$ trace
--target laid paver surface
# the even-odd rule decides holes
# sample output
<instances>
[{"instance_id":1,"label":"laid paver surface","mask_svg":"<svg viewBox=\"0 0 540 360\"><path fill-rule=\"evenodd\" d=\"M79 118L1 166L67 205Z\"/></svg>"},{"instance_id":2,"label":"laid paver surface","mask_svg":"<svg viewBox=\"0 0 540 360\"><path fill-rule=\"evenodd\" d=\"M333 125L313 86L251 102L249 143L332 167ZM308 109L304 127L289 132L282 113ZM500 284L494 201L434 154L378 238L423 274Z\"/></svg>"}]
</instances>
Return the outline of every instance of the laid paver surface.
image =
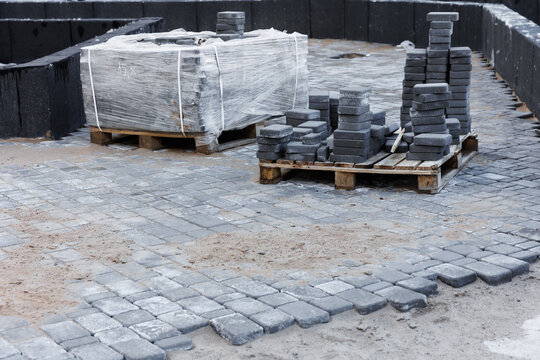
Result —
<instances>
[{"instance_id":1,"label":"laid paver surface","mask_svg":"<svg viewBox=\"0 0 540 360\"><path fill-rule=\"evenodd\" d=\"M346 311L372 312L389 303L402 311L425 305L424 298L438 289L429 280L439 279L454 286L463 286L477 277L495 286L527 271L532 257L540 255L540 165L537 139L532 130L533 120L518 119L511 94L480 62L475 54L470 110L480 143L480 153L437 195L417 194L404 178L361 177L356 191L336 191L332 179L323 174L298 174L276 185L257 184L256 146L246 146L205 157L179 148L152 152L141 150L128 141L105 147L90 145L86 128L60 141L0 141L0 263L9 275L0 284L2 292L11 294L1 312L17 317L0 317L0 358L20 354L33 358L43 350L57 358L84 357L96 351L113 359L133 353L164 359L164 350L192 348L187 333L209 325L229 341L238 345L289 326L293 318L303 327L328 321L328 315ZM310 41L310 88L337 90L341 87L370 86L372 109L387 111L387 122L399 122L404 54L391 46L348 41ZM20 318L24 315L33 321L52 311L60 314L35 327L36 336L21 338L14 329L31 326ZM270 265L276 253L310 254L303 263L290 259ZM26 284L34 282L55 296L28 296ZM366 58L332 59L337 54L359 51L371 54ZM361 241L364 227L381 241L377 246ZM214 240L218 249L200 257L194 248L204 248ZM20 300L32 301L25 311L16 309ZM113 344L111 334L123 334L125 341ZM352 224L359 228L346 234L338 233Z\"/></svg>"}]
</instances>

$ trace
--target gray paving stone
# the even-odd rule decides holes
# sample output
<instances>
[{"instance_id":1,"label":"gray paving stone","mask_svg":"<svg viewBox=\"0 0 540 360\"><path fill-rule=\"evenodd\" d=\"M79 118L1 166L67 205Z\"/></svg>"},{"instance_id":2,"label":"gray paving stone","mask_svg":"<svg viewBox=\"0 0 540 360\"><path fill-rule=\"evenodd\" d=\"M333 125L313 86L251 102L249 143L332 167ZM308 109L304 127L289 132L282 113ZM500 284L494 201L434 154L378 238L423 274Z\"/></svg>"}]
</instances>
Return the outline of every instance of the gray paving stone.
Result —
<instances>
[{"instance_id":1,"label":"gray paving stone","mask_svg":"<svg viewBox=\"0 0 540 360\"><path fill-rule=\"evenodd\" d=\"M198 295L198 293L192 289L183 287L162 292L162 296L163 296L172 301L176 301L196 296Z\"/></svg>"},{"instance_id":2,"label":"gray paving stone","mask_svg":"<svg viewBox=\"0 0 540 360\"><path fill-rule=\"evenodd\" d=\"M277 308L277 309L290 315L293 317L300 327L307 328L320 323L324 323L328 322L330 318L329 313L303 301L299 301L285 304Z\"/></svg>"},{"instance_id":3,"label":"gray paving stone","mask_svg":"<svg viewBox=\"0 0 540 360\"><path fill-rule=\"evenodd\" d=\"M291 316L281 311L274 309L272 309L267 311L261 312L250 316L249 319L253 321L259 325L264 329L265 333L274 333L282 330L294 324L294 318Z\"/></svg>"},{"instance_id":4,"label":"gray paving stone","mask_svg":"<svg viewBox=\"0 0 540 360\"><path fill-rule=\"evenodd\" d=\"M396 284L397 285L413 291L419 293L426 295L432 295L438 293L438 286L435 281L431 281L425 278L421 277L413 277L413 278L401 281Z\"/></svg>"},{"instance_id":5,"label":"gray paving stone","mask_svg":"<svg viewBox=\"0 0 540 360\"><path fill-rule=\"evenodd\" d=\"M364 290L362 289L350 289L336 295L349 302L351 302L360 314L365 315L375 311L385 306L387 302L385 298Z\"/></svg>"},{"instance_id":6,"label":"gray paving stone","mask_svg":"<svg viewBox=\"0 0 540 360\"><path fill-rule=\"evenodd\" d=\"M474 272L452 264L441 264L428 269L436 273L437 273L439 279L443 282L453 287L461 287L471 283L476 280L476 273Z\"/></svg>"},{"instance_id":7,"label":"gray paving stone","mask_svg":"<svg viewBox=\"0 0 540 360\"><path fill-rule=\"evenodd\" d=\"M277 307L291 302L298 301L298 299L288 294L284 293L276 293L272 294L260 297L258 300L268 305L273 307Z\"/></svg>"},{"instance_id":8,"label":"gray paving stone","mask_svg":"<svg viewBox=\"0 0 540 360\"><path fill-rule=\"evenodd\" d=\"M263 328L247 318L239 314L232 314L212 319L210 323L213 329L221 336L233 345L241 345L260 337L264 334Z\"/></svg>"},{"instance_id":9,"label":"gray paving stone","mask_svg":"<svg viewBox=\"0 0 540 360\"><path fill-rule=\"evenodd\" d=\"M43 336L43 333L39 331L39 330L32 326L22 326L24 327L19 327L2 332L2 334L9 342L16 343L28 340L34 338L38 337Z\"/></svg>"},{"instance_id":10,"label":"gray paving stone","mask_svg":"<svg viewBox=\"0 0 540 360\"><path fill-rule=\"evenodd\" d=\"M79 359L84 360L92 360L96 359L105 360L123 360L123 356L106 345L98 342L99 343L93 343L77 347L70 351Z\"/></svg>"},{"instance_id":11,"label":"gray paving stone","mask_svg":"<svg viewBox=\"0 0 540 360\"><path fill-rule=\"evenodd\" d=\"M116 293L109 291L105 291L107 292L103 292L92 294L89 295L84 297L84 300L89 303L91 304L97 301L108 298L112 298L117 296Z\"/></svg>"},{"instance_id":12,"label":"gray paving stone","mask_svg":"<svg viewBox=\"0 0 540 360\"><path fill-rule=\"evenodd\" d=\"M146 322L133 325L128 328L133 331L143 338L151 342L179 335L180 334L175 328L168 324L160 320L151 320Z\"/></svg>"},{"instance_id":13,"label":"gray paving stone","mask_svg":"<svg viewBox=\"0 0 540 360\"><path fill-rule=\"evenodd\" d=\"M126 296L123 298L127 301L133 303L140 300L156 296L158 296L159 295L155 292L151 290L146 290L148 291L145 291Z\"/></svg>"},{"instance_id":14,"label":"gray paving stone","mask_svg":"<svg viewBox=\"0 0 540 360\"><path fill-rule=\"evenodd\" d=\"M415 277L421 277L429 280L436 281L438 276L437 275L435 272L427 270L423 270L412 274L411 275Z\"/></svg>"},{"instance_id":15,"label":"gray paving stone","mask_svg":"<svg viewBox=\"0 0 540 360\"><path fill-rule=\"evenodd\" d=\"M383 268L376 270L373 275L377 278L383 281L385 281L394 284L400 281L410 278L410 275L407 274L390 268Z\"/></svg>"},{"instance_id":16,"label":"gray paving stone","mask_svg":"<svg viewBox=\"0 0 540 360\"><path fill-rule=\"evenodd\" d=\"M315 286L315 288L317 288L326 292L331 295L334 295L340 292L354 288L354 286L339 280L334 280L332 281L323 283Z\"/></svg>"},{"instance_id":17,"label":"gray paving stone","mask_svg":"<svg viewBox=\"0 0 540 360\"><path fill-rule=\"evenodd\" d=\"M107 284L106 286L121 297L124 297L145 291L147 288L137 283L130 279L125 279L127 280L123 280Z\"/></svg>"},{"instance_id":18,"label":"gray paving stone","mask_svg":"<svg viewBox=\"0 0 540 360\"><path fill-rule=\"evenodd\" d=\"M454 265L460 266L464 267L463 266L470 263L476 262L476 260L471 258L462 258L451 262L450 263Z\"/></svg>"},{"instance_id":19,"label":"gray paving stone","mask_svg":"<svg viewBox=\"0 0 540 360\"><path fill-rule=\"evenodd\" d=\"M129 311L138 309L138 307L119 297L112 297L110 298L102 299L94 302L92 305L100 310L105 313L111 316L117 315Z\"/></svg>"},{"instance_id":20,"label":"gray paving stone","mask_svg":"<svg viewBox=\"0 0 540 360\"><path fill-rule=\"evenodd\" d=\"M363 287L362 289L366 291L373 292L375 292L383 289L389 287L391 287L393 284L389 282L385 281L379 281L379 282L368 285Z\"/></svg>"},{"instance_id":21,"label":"gray paving stone","mask_svg":"<svg viewBox=\"0 0 540 360\"><path fill-rule=\"evenodd\" d=\"M126 327L155 319L155 317L150 313L148 311L139 309L140 310L134 310L116 315L114 318L116 320Z\"/></svg>"},{"instance_id":22,"label":"gray paving stone","mask_svg":"<svg viewBox=\"0 0 540 360\"><path fill-rule=\"evenodd\" d=\"M511 281L512 277L512 272L508 269L492 264L482 261L478 261L464 266L464 267L475 272L479 278L488 284L494 286Z\"/></svg>"},{"instance_id":23,"label":"gray paving stone","mask_svg":"<svg viewBox=\"0 0 540 360\"><path fill-rule=\"evenodd\" d=\"M493 255L494 253L490 251L477 251L466 255L470 258L477 260L479 260L487 256Z\"/></svg>"},{"instance_id":24,"label":"gray paving stone","mask_svg":"<svg viewBox=\"0 0 540 360\"><path fill-rule=\"evenodd\" d=\"M531 241L525 241L521 243L515 244L514 246L518 247L525 250L528 250L535 247L539 246L540 243L535 241L529 240Z\"/></svg>"},{"instance_id":25,"label":"gray paving stone","mask_svg":"<svg viewBox=\"0 0 540 360\"><path fill-rule=\"evenodd\" d=\"M223 304L230 301L235 300L246 297L246 295L242 293L234 292L235 293L230 293L215 297L212 300L220 304Z\"/></svg>"},{"instance_id":26,"label":"gray paving stone","mask_svg":"<svg viewBox=\"0 0 540 360\"><path fill-rule=\"evenodd\" d=\"M70 358L69 354L59 345L55 343L52 339L45 337L41 337L26 341L18 344L19 348L24 355L33 360L61 360Z\"/></svg>"},{"instance_id":27,"label":"gray paving stone","mask_svg":"<svg viewBox=\"0 0 540 360\"><path fill-rule=\"evenodd\" d=\"M113 344L113 348L118 352L124 356L125 360L166 360L166 353L161 349L157 346L149 342L142 339L134 339L127 341Z\"/></svg>"},{"instance_id":28,"label":"gray paving stone","mask_svg":"<svg viewBox=\"0 0 540 360\"><path fill-rule=\"evenodd\" d=\"M290 286L283 289L281 291L303 301L310 301L319 298L323 298L328 296L327 293L319 289L317 289L308 285L302 285L300 286Z\"/></svg>"},{"instance_id":29,"label":"gray paving stone","mask_svg":"<svg viewBox=\"0 0 540 360\"><path fill-rule=\"evenodd\" d=\"M375 294L385 297L391 305L399 311L406 312L413 308L423 307L427 306L427 299L426 295L398 286L393 286L379 291Z\"/></svg>"},{"instance_id":30,"label":"gray paving stone","mask_svg":"<svg viewBox=\"0 0 540 360\"><path fill-rule=\"evenodd\" d=\"M139 338L139 336L129 329L125 327L119 327L121 328L116 328L108 330L103 331L95 334L94 336L97 338L103 343L110 346L115 343L126 341Z\"/></svg>"},{"instance_id":31,"label":"gray paving stone","mask_svg":"<svg viewBox=\"0 0 540 360\"><path fill-rule=\"evenodd\" d=\"M15 355L20 354L19 350L15 347L6 341L1 338L0 339L0 358L7 358Z\"/></svg>"},{"instance_id":32,"label":"gray paving stone","mask_svg":"<svg viewBox=\"0 0 540 360\"><path fill-rule=\"evenodd\" d=\"M497 245L493 245L486 248L487 251L489 251L493 252L497 254L507 255L518 252L522 249L519 248L511 245L505 244L499 244Z\"/></svg>"},{"instance_id":33,"label":"gray paving stone","mask_svg":"<svg viewBox=\"0 0 540 360\"><path fill-rule=\"evenodd\" d=\"M96 337L92 336L86 336L84 337L75 339L66 341L67 342L62 342L61 345L65 350L70 351L75 348L81 346L90 344L95 343L99 341Z\"/></svg>"},{"instance_id":34,"label":"gray paving stone","mask_svg":"<svg viewBox=\"0 0 540 360\"><path fill-rule=\"evenodd\" d=\"M216 302L206 298L202 296L195 296L197 297L188 298L177 301L182 307L193 312L198 315L212 311L223 309L225 307Z\"/></svg>"},{"instance_id":35,"label":"gray paving stone","mask_svg":"<svg viewBox=\"0 0 540 360\"><path fill-rule=\"evenodd\" d=\"M185 287L188 287L195 284L208 281L210 280L208 277L200 273L196 272L191 272L193 273L186 273L182 275L174 277L174 281L178 282L180 284Z\"/></svg>"},{"instance_id":36,"label":"gray paving stone","mask_svg":"<svg viewBox=\"0 0 540 360\"><path fill-rule=\"evenodd\" d=\"M0 316L0 332L3 332L12 329L29 325L29 323L25 320L18 317L12 316Z\"/></svg>"},{"instance_id":37,"label":"gray paving stone","mask_svg":"<svg viewBox=\"0 0 540 360\"><path fill-rule=\"evenodd\" d=\"M166 352L170 351L183 350L188 350L192 349L193 345L191 339L185 335L179 335L174 337L160 340L156 341L154 344Z\"/></svg>"},{"instance_id":38,"label":"gray paving stone","mask_svg":"<svg viewBox=\"0 0 540 360\"><path fill-rule=\"evenodd\" d=\"M176 303L172 302L164 297L160 296L155 296L157 297L148 298L135 302L134 304L142 309L147 311L151 313L152 315L157 316L169 312L179 310L180 306Z\"/></svg>"},{"instance_id":39,"label":"gray paving stone","mask_svg":"<svg viewBox=\"0 0 540 360\"><path fill-rule=\"evenodd\" d=\"M372 277L339 277L339 280L350 284L358 288L362 288L362 287L381 281L377 279Z\"/></svg>"},{"instance_id":40,"label":"gray paving stone","mask_svg":"<svg viewBox=\"0 0 540 360\"><path fill-rule=\"evenodd\" d=\"M259 297L277 292L278 290L265 284L255 281L241 281L243 282L233 283L231 286L238 291L245 294L250 297L258 298Z\"/></svg>"},{"instance_id":41,"label":"gray paving stone","mask_svg":"<svg viewBox=\"0 0 540 360\"><path fill-rule=\"evenodd\" d=\"M457 244L446 247L445 250L449 251L465 256L467 256L472 253L479 251L479 248L474 246L463 244Z\"/></svg>"},{"instance_id":42,"label":"gray paving stone","mask_svg":"<svg viewBox=\"0 0 540 360\"><path fill-rule=\"evenodd\" d=\"M535 252L524 250L513 253L508 255L508 256L521 260L525 261L532 264L532 263L536 262L537 258L537 254Z\"/></svg>"},{"instance_id":43,"label":"gray paving stone","mask_svg":"<svg viewBox=\"0 0 540 360\"><path fill-rule=\"evenodd\" d=\"M489 263L508 269L512 271L512 276L517 276L529 272L529 263L524 261L507 256L498 254L497 254L486 257L481 260Z\"/></svg>"},{"instance_id":44,"label":"gray paving stone","mask_svg":"<svg viewBox=\"0 0 540 360\"><path fill-rule=\"evenodd\" d=\"M122 324L103 313L96 313L92 314L86 315L76 318L74 320L91 333L94 334L98 332L122 326Z\"/></svg>"},{"instance_id":45,"label":"gray paving stone","mask_svg":"<svg viewBox=\"0 0 540 360\"><path fill-rule=\"evenodd\" d=\"M224 316L232 314L235 314L235 312L229 309L220 309L222 310L217 310L201 314L201 318L202 317L208 320L211 320L215 318Z\"/></svg>"},{"instance_id":46,"label":"gray paving stone","mask_svg":"<svg viewBox=\"0 0 540 360\"><path fill-rule=\"evenodd\" d=\"M172 312L163 314L157 318L171 325L179 330L183 334L199 329L208 325L208 320L204 318L194 314L186 310L180 310Z\"/></svg>"},{"instance_id":47,"label":"gray paving stone","mask_svg":"<svg viewBox=\"0 0 540 360\"><path fill-rule=\"evenodd\" d=\"M91 334L73 321L64 321L62 322L41 326L41 329L56 342L58 343L90 335Z\"/></svg>"},{"instance_id":48,"label":"gray paving stone","mask_svg":"<svg viewBox=\"0 0 540 360\"><path fill-rule=\"evenodd\" d=\"M265 311L271 310L271 307L261 302L251 298L246 297L246 298L237 299L230 302L225 303L224 306L247 317Z\"/></svg>"},{"instance_id":49,"label":"gray paving stone","mask_svg":"<svg viewBox=\"0 0 540 360\"><path fill-rule=\"evenodd\" d=\"M331 296L327 297L313 300L309 303L327 312L331 315L335 315L343 312L349 310L353 309L353 304L339 297L335 296Z\"/></svg>"},{"instance_id":50,"label":"gray paving stone","mask_svg":"<svg viewBox=\"0 0 540 360\"><path fill-rule=\"evenodd\" d=\"M463 258L463 256L459 254L449 251L444 250L442 251L436 252L428 255L432 258L432 259L440 261L443 263L448 263Z\"/></svg>"},{"instance_id":51,"label":"gray paving stone","mask_svg":"<svg viewBox=\"0 0 540 360\"><path fill-rule=\"evenodd\" d=\"M191 288L195 290L205 297L212 299L222 295L233 293L236 292L231 288L227 287L220 283L215 281L207 281L209 282L204 282L192 285Z\"/></svg>"}]
</instances>

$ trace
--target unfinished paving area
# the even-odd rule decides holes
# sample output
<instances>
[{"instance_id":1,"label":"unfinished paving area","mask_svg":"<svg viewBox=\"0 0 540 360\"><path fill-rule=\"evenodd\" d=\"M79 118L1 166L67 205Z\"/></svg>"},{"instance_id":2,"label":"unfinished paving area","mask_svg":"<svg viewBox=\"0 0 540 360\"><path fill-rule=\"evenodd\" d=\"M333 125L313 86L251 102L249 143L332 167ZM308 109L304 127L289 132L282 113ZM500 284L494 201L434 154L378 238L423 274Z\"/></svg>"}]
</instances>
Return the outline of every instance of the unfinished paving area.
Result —
<instances>
[{"instance_id":1,"label":"unfinished paving area","mask_svg":"<svg viewBox=\"0 0 540 360\"><path fill-rule=\"evenodd\" d=\"M521 337L519 327L526 320L539 315L533 299L540 296L537 258L540 252L539 142L533 131L533 119L519 119L511 93L481 62L475 53L471 99L472 126L479 136L480 154L437 195L417 194L406 178L361 177L356 191L334 191L332 177L299 173L275 185L259 185L255 144L206 157L179 149L150 152L125 142L105 147L89 144L89 134L85 129L61 141L0 141L0 358L58 359L79 358L121 359L136 355L149 359L165 357L165 350L195 349L170 353L172 358L227 358L258 356L285 358L311 357L335 343L345 359L370 345L385 340L402 352L416 345L424 357L434 354L443 359L453 347L431 352L425 342L452 326L455 337L471 334L475 358L493 358L488 345L478 350L482 341ZM387 122L398 122L405 53L390 46L362 42L310 40L310 89L336 90L343 87L364 86L372 87L371 105L374 110L387 110ZM235 349L215 333L234 343L239 344L287 328ZM392 358L392 353L365 352L366 358L377 356ZM462 335L458 324L471 325ZM478 333L485 329L489 336L479 340ZM485 325L484 313L495 319ZM417 309L403 315L395 310ZM500 330L510 323L514 331ZM306 330L299 328L329 322Z\"/></svg>"}]
</instances>

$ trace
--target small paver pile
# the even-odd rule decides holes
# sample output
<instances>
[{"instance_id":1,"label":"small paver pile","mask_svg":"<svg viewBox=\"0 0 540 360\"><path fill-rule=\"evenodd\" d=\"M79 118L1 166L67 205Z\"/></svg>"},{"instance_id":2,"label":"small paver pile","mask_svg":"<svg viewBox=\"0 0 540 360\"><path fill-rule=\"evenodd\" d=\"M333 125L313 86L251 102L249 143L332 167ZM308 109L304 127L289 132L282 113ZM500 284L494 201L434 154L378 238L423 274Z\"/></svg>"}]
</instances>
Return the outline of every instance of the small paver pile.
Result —
<instances>
[{"instance_id":1,"label":"small paver pile","mask_svg":"<svg viewBox=\"0 0 540 360\"><path fill-rule=\"evenodd\" d=\"M303 123L298 126L299 129L306 129L304 130L297 130L297 134L302 134L302 132L307 132L301 136L301 141L292 141L287 144L285 158L289 160L302 161L316 161L317 157L317 150L322 146L322 141L326 139L328 134L327 126L327 122L311 120ZM295 137L299 139L299 136Z\"/></svg>"},{"instance_id":2,"label":"small paver pile","mask_svg":"<svg viewBox=\"0 0 540 360\"><path fill-rule=\"evenodd\" d=\"M260 134L257 138L258 145L257 158L264 160L278 160L284 156L287 144L290 140L293 133L293 127L291 126L278 124L275 124L265 127L260 130Z\"/></svg>"},{"instance_id":3,"label":"small paver pile","mask_svg":"<svg viewBox=\"0 0 540 360\"><path fill-rule=\"evenodd\" d=\"M314 91L309 94L309 109L315 109L320 111L320 120L327 122L327 130L329 131L331 130L330 113L330 96L328 91Z\"/></svg>"},{"instance_id":4,"label":"small paver pile","mask_svg":"<svg viewBox=\"0 0 540 360\"><path fill-rule=\"evenodd\" d=\"M471 118L470 114L469 101L472 70L472 52L470 48L466 47L454 47L450 49L450 67L449 82L452 95L447 113L450 116L459 120L460 124L460 134L465 135L471 131Z\"/></svg>"},{"instance_id":5,"label":"small paver pile","mask_svg":"<svg viewBox=\"0 0 540 360\"><path fill-rule=\"evenodd\" d=\"M216 34L224 40L227 40L239 38L244 34L245 22L245 13L238 11L224 11L222 12L218 12L217 15Z\"/></svg>"}]
</instances>

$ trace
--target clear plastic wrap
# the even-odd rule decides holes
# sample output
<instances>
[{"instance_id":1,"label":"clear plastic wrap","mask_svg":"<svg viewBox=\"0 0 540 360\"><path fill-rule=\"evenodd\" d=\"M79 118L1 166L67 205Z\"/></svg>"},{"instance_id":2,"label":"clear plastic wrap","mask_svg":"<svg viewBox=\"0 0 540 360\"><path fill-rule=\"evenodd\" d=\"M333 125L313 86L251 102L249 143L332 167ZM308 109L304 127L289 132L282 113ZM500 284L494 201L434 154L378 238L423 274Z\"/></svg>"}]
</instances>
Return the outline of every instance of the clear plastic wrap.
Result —
<instances>
[{"instance_id":1,"label":"clear plastic wrap","mask_svg":"<svg viewBox=\"0 0 540 360\"><path fill-rule=\"evenodd\" d=\"M81 77L85 106L86 118L89 125L104 128L181 133L204 133L197 140L203 144L210 144L225 130L239 129L276 116L282 116L286 110L296 107L306 108L308 103L307 36L298 33L290 34L272 29L255 31L245 34L245 38L226 41L216 38L213 32L194 33L179 29L166 33L140 34L114 37L107 42L83 48L81 55ZM186 43L200 43L200 45L183 45Z\"/></svg>"}]
</instances>

